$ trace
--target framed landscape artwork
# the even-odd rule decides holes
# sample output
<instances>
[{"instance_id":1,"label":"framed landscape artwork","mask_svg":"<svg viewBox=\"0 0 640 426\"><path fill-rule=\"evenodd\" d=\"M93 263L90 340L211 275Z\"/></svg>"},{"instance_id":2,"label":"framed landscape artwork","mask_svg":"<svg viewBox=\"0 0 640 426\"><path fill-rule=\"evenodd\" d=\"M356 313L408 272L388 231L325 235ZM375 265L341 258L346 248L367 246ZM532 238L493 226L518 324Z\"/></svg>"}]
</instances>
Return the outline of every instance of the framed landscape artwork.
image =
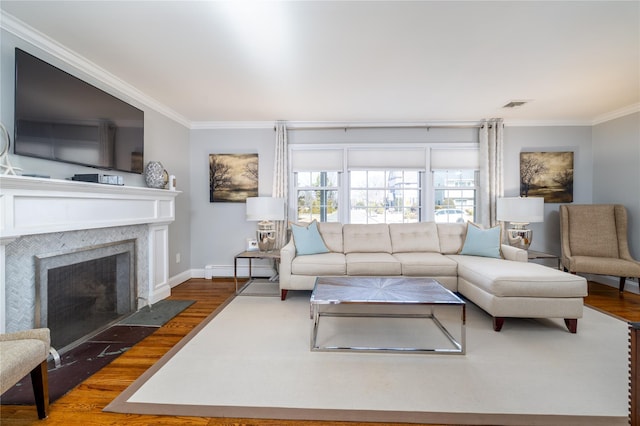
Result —
<instances>
[{"instance_id":1,"label":"framed landscape artwork","mask_svg":"<svg viewBox=\"0 0 640 426\"><path fill-rule=\"evenodd\" d=\"M258 154L209 154L209 160L210 182L210 202L245 202L247 197L258 197Z\"/></svg>"},{"instance_id":2,"label":"framed landscape artwork","mask_svg":"<svg viewBox=\"0 0 640 426\"><path fill-rule=\"evenodd\" d=\"M529 196L544 197L545 203L568 203L573 202L574 152L520 152L520 196L524 197Z\"/></svg>"}]
</instances>

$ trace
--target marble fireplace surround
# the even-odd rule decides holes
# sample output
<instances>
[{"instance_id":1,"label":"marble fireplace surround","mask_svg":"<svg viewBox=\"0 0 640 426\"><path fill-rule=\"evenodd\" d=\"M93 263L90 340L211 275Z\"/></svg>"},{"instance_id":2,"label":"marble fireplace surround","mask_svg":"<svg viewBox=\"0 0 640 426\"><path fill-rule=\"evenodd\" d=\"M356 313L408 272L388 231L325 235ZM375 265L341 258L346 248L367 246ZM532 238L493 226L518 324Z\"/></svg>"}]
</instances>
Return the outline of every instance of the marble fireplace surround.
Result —
<instances>
[{"instance_id":1,"label":"marble fireplace surround","mask_svg":"<svg viewBox=\"0 0 640 426\"><path fill-rule=\"evenodd\" d=\"M140 187L116 186L73 181L15 176L0 176L0 333L16 331L33 327L35 308L35 256L46 253L79 249L97 244L136 239L136 272L138 307L164 299L171 294L168 272L168 225L175 220L175 197L181 192Z\"/></svg>"}]
</instances>

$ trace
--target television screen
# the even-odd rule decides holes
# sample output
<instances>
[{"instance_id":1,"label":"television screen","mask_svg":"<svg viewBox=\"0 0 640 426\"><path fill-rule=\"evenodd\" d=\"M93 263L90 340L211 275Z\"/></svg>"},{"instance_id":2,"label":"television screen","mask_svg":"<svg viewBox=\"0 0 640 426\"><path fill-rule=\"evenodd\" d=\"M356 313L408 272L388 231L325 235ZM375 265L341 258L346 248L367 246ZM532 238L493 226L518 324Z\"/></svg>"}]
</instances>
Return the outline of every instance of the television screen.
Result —
<instances>
[{"instance_id":1,"label":"television screen","mask_svg":"<svg viewBox=\"0 0 640 426\"><path fill-rule=\"evenodd\" d=\"M15 154L94 167L102 169L138 173L143 173L144 129L144 112L113 96L17 48L15 52L15 127L14 150Z\"/></svg>"}]
</instances>

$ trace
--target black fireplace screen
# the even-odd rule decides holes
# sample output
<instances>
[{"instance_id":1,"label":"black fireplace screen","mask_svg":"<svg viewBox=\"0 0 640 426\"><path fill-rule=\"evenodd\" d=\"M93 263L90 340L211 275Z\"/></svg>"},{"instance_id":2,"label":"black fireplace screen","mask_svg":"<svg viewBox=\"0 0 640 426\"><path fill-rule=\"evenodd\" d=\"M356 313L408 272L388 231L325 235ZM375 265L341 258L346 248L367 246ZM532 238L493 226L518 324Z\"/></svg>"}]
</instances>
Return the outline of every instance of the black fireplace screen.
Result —
<instances>
[{"instance_id":1,"label":"black fireplace screen","mask_svg":"<svg viewBox=\"0 0 640 426\"><path fill-rule=\"evenodd\" d=\"M62 352L98 332L134 311L135 302L132 290L132 256L130 252L125 252L46 269L46 299L39 302L47 307L42 312L42 325L51 329L51 343L53 347Z\"/></svg>"}]
</instances>

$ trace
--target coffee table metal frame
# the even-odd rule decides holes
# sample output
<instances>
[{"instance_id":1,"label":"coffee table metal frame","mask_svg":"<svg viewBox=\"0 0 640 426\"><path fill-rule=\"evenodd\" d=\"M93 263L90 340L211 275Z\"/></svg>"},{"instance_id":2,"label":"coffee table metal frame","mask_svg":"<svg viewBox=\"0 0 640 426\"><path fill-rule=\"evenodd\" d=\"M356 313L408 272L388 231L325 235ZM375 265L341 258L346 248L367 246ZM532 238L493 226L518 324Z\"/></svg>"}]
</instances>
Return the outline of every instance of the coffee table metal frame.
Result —
<instances>
[{"instance_id":1,"label":"coffee table metal frame","mask_svg":"<svg viewBox=\"0 0 640 426\"><path fill-rule=\"evenodd\" d=\"M433 354L466 354L466 306L465 302L434 279L422 278L388 277L318 277L310 300L311 334L310 347L312 351L343 351L390 352ZM321 317L357 317L430 319L436 325L452 344L454 348L378 347L360 346L320 346L317 341ZM425 314L407 313L380 313L370 312L360 313L323 311L320 307L341 304L365 306L373 305L424 306L428 308ZM460 341L453 336L434 314L437 306L461 307L461 320Z\"/></svg>"}]
</instances>

